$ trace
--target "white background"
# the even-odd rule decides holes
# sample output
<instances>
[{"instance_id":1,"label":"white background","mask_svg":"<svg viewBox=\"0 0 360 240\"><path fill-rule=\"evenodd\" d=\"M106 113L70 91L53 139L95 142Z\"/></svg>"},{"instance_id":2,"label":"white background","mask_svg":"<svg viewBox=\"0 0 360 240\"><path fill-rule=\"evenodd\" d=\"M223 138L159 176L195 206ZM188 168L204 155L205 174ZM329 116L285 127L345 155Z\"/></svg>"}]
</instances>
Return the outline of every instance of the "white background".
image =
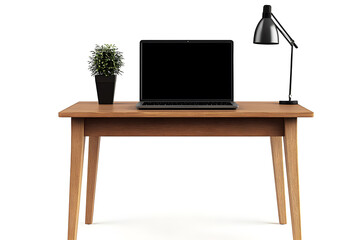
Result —
<instances>
[{"instance_id":1,"label":"white background","mask_svg":"<svg viewBox=\"0 0 360 240\"><path fill-rule=\"evenodd\" d=\"M263 4L271 4L275 15L300 46L294 53L294 73L293 96L299 103L315 112L315 118L298 119L298 134L302 227L303 239L360 239L360 206L359 107L359 4L356 0L330 1L275 1L196 0L168 1L153 0L101 1L2 1L0 9L1 34L0 39L1 100L0 239L67 239L67 229L70 152L70 119L58 119L59 111L78 101L97 101L94 79L87 68L88 57L95 44L114 43L123 51L125 60L124 74L118 77L115 101L139 100L139 43L140 39L230 39L234 40L235 68L235 100L275 101L287 98L290 46L281 36L279 46L252 45L254 29L261 18ZM83 181L78 240L104 239L111 240L127 239L222 240L292 239L289 209L287 226L278 224L275 192L269 138L133 138L103 138L101 145L94 224L89 226L84 224L85 193L86 187ZM85 155L84 180L87 166Z\"/></svg>"}]
</instances>

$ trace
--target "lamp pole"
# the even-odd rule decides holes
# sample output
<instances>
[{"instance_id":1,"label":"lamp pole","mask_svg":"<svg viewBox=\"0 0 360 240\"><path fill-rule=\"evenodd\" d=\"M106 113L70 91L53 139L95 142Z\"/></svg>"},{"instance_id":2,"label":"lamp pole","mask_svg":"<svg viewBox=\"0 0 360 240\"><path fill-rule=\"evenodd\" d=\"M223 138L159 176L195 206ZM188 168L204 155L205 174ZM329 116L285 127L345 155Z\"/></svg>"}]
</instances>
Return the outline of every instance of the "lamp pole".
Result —
<instances>
[{"instance_id":1,"label":"lamp pole","mask_svg":"<svg viewBox=\"0 0 360 240\"><path fill-rule=\"evenodd\" d=\"M298 47L295 42L291 37L286 31L280 23L276 18L272 12L271 15L274 19L276 21L275 25L276 27L287 41L290 44L291 48L291 54L290 71L290 75L289 92L289 96L288 94L289 100L287 101L281 101L278 103L283 104L298 104L298 101L296 100L291 100L292 94L291 96L292 82L292 76L293 58L293 47L298 48Z\"/></svg>"},{"instance_id":2,"label":"lamp pole","mask_svg":"<svg viewBox=\"0 0 360 240\"><path fill-rule=\"evenodd\" d=\"M289 90L289 94L288 98L289 96L289 100L291 103L291 96L292 80L292 73L293 57L293 45L291 45L291 56L290 71L290 79Z\"/></svg>"}]
</instances>

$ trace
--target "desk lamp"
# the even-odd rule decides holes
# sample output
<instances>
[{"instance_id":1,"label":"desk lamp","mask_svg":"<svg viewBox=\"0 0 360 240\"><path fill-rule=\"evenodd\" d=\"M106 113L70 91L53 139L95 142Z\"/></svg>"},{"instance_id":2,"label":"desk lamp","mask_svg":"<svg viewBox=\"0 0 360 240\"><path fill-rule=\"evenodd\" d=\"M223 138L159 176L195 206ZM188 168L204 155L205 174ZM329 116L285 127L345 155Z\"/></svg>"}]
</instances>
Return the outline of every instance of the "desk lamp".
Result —
<instances>
[{"instance_id":1,"label":"desk lamp","mask_svg":"<svg viewBox=\"0 0 360 240\"><path fill-rule=\"evenodd\" d=\"M291 46L291 55L290 72L289 97L289 101L279 101L280 104L298 104L297 100L291 100L292 75L293 55L293 47L298 48L294 41L282 26L273 14L272 14L270 5L264 5L262 18L255 29L254 40L253 39L254 44L278 44L279 40L278 31L279 31ZM273 18L276 22L276 23L271 19Z\"/></svg>"}]
</instances>

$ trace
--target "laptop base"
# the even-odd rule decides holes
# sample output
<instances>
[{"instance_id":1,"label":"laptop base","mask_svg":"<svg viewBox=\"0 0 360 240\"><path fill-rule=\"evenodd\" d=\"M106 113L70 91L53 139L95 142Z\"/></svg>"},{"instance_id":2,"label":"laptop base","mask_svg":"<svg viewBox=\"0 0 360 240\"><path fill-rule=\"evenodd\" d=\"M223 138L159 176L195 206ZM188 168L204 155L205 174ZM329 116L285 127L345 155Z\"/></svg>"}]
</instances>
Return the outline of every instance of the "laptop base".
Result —
<instances>
[{"instance_id":1,"label":"laptop base","mask_svg":"<svg viewBox=\"0 0 360 240\"><path fill-rule=\"evenodd\" d=\"M199 110L203 109L210 110L212 109L217 110L223 109L226 110L237 109L238 105L234 102L230 101L231 102L209 102L203 103L205 102L200 102L197 104L193 104L189 102L185 102L181 103L177 102L156 102L142 101L136 104L137 109L145 109L152 110L150 109L161 110L178 109L187 110L191 109L195 110Z\"/></svg>"}]
</instances>

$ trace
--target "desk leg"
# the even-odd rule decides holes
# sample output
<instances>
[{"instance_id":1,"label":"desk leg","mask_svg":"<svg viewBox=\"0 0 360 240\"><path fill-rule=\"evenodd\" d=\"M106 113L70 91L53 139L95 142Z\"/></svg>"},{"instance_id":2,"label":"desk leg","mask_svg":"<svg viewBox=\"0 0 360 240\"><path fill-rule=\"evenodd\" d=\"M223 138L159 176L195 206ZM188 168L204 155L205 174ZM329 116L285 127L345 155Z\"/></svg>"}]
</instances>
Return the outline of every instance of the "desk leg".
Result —
<instances>
[{"instance_id":1,"label":"desk leg","mask_svg":"<svg viewBox=\"0 0 360 240\"><path fill-rule=\"evenodd\" d=\"M81 189L82 173L83 169L84 149L84 143L85 139L84 134L84 120L79 118L72 118L71 123L71 159L70 182L69 210L68 235L68 240L76 240L77 236L78 222L79 210Z\"/></svg>"},{"instance_id":2,"label":"desk leg","mask_svg":"<svg viewBox=\"0 0 360 240\"><path fill-rule=\"evenodd\" d=\"M293 237L294 240L301 240L301 230L300 207L299 185L298 168L298 161L297 138L297 118L290 118L285 120L285 130L284 143L286 163L286 167L288 183L291 217Z\"/></svg>"},{"instance_id":3,"label":"desk leg","mask_svg":"<svg viewBox=\"0 0 360 240\"><path fill-rule=\"evenodd\" d=\"M96 182L98 165L99 151L100 141L100 137L98 136L90 136L89 139L89 146L88 165L87 186L86 208L86 212L85 223L88 224L92 224L93 222L93 218L94 206L95 198Z\"/></svg>"},{"instance_id":4,"label":"desk leg","mask_svg":"<svg viewBox=\"0 0 360 240\"><path fill-rule=\"evenodd\" d=\"M283 159L282 137L270 137L273 163L275 182L277 201L278 211L279 223L282 224L286 224L286 211L285 192L284 181L283 160Z\"/></svg>"}]
</instances>

